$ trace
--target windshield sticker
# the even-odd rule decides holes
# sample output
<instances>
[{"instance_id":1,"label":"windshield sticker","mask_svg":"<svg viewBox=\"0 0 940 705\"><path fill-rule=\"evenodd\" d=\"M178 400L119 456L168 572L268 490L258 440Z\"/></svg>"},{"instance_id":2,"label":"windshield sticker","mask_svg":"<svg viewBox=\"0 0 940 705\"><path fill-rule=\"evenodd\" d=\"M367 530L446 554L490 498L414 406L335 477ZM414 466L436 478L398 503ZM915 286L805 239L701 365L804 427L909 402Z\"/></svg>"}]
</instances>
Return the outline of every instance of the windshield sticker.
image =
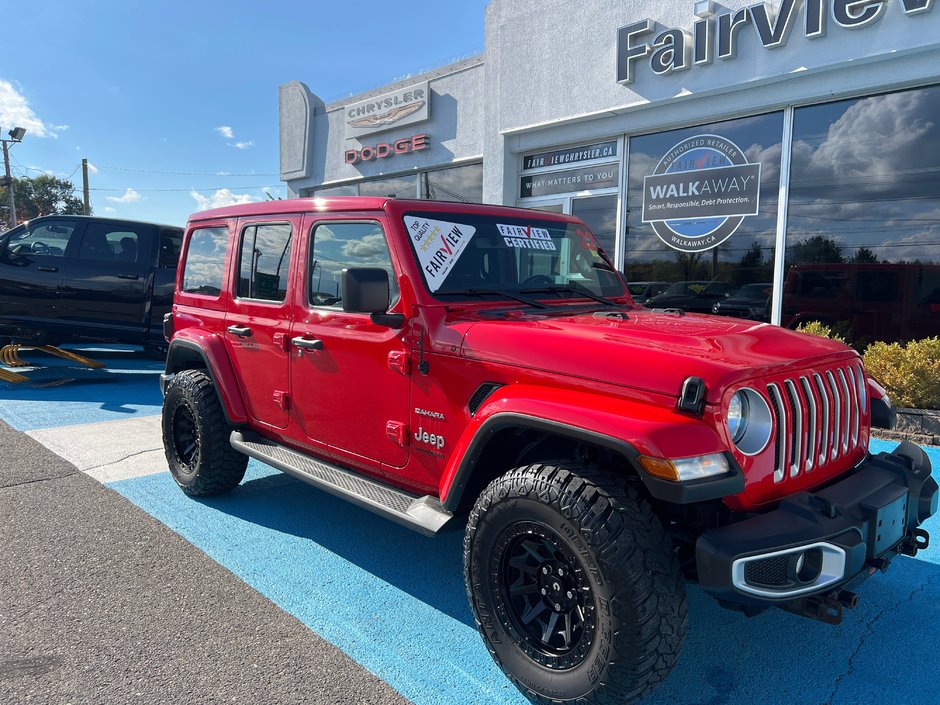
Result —
<instances>
[{"instance_id":1,"label":"windshield sticker","mask_svg":"<svg viewBox=\"0 0 940 705\"><path fill-rule=\"evenodd\" d=\"M555 251L556 247L547 229L527 226L497 224L498 229L508 247L528 249L534 249Z\"/></svg>"},{"instance_id":2,"label":"windshield sticker","mask_svg":"<svg viewBox=\"0 0 940 705\"><path fill-rule=\"evenodd\" d=\"M419 258L420 265L424 270L428 286L431 292L436 292L450 272L476 231L475 227L469 225L409 216L404 216L404 221Z\"/></svg>"}]
</instances>

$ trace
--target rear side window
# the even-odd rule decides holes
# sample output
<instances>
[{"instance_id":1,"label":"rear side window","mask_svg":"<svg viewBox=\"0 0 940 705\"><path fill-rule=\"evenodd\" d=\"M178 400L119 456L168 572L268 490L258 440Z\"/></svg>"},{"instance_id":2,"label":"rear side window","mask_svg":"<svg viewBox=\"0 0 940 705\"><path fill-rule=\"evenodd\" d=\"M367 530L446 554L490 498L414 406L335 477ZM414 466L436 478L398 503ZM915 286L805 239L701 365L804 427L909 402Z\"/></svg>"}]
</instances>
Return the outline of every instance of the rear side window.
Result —
<instances>
[{"instance_id":1,"label":"rear side window","mask_svg":"<svg viewBox=\"0 0 940 705\"><path fill-rule=\"evenodd\" d=\"M162 268L168 268L175 269L178 265L182 244L182 240L183 234L181 230L161 230L159 233L160 237L159 258L158 266Z\"/></svg>"},{"instance_id":2,"label":"rear side window","mask_svg":"<svg viewBox=\"0 0 940 705\"><path fill-rule=\"evenodd\" d=\"M135 263L139 261L143 253L141 252L144 239L138 231L127 226L102 223L90 223L86 229L78 255L79 259Z\"/></svg>"},{"instance_id":3,"label":"rear side window","mask_svg":"<svg viewBox=\"0 0 940 705\"><path fill-rule=\"evenodd\" d=\"M265 301L280 302L285 301L289 267L292 236L292 230L290 224L261 224L249 225L243 230L239 258L239 273L237 293L238 297Z\"/></svg>"},{"instance_id":4,"label":"rear side window","mask_svg":"<svg viewBox=\"0 0 940 705\"><path fill-rule=\"evenodd\" d=\"M220 296L222 289L224 261L228 232L226 227L214 227L195 230L190 237L183 276L182 291L189 293Z\"/></svg>"}]
</instances>

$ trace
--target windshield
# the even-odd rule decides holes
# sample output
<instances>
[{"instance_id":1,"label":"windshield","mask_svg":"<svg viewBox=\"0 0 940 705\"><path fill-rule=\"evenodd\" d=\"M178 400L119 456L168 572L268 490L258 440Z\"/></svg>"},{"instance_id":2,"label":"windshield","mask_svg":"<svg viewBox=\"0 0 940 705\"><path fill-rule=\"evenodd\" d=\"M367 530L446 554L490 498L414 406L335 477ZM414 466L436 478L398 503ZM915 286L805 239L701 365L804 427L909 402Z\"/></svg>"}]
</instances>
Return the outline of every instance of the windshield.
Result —
<instances>
[{"instance_id":1,"label":"windshield","mask_svg":"<svg viewBox=\"0 0 940 705\"><path fill-rule=\"evenodd\" d=\"M565 291L573 295L616 297L625 294L624 283L587 228L580 224L526 217L489 216L472 213L442 213L416 212L404 215L403 220L428 290L437 295L465 295L494 294L527 293L532 294Z\"/></svg>"}]
</instances>

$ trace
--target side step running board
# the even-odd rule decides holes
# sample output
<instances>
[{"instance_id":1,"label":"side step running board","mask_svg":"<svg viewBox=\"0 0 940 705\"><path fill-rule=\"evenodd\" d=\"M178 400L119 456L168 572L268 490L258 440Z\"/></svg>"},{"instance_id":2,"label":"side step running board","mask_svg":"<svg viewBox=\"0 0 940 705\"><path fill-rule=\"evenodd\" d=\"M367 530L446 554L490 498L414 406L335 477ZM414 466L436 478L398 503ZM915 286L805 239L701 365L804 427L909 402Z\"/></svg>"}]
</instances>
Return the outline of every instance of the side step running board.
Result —
<instances>
[{"instance_id":1,"label":"side step running board","mask_svg":"<svg viewBox=\"0 0 940 705\"><path fill-rule=\"evenodd\" d=\"M438 533L454 515L443 509L438 499L428 495L419 497L364 477L335 465L308 456L276 443L252 432L235 430L231 433L230 442L235 449L313 485L425 535L432 536Z\"/></svg>"}]
</instances>

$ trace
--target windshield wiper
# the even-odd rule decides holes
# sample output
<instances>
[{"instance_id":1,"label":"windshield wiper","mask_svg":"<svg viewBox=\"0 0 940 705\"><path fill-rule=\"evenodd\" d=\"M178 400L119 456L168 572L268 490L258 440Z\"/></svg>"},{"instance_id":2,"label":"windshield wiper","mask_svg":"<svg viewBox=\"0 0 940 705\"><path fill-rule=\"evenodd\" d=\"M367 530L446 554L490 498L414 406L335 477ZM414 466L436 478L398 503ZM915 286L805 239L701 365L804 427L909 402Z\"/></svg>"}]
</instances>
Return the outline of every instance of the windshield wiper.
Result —
<instances>
[{"instance_id":1,"label":"windshield wiper","mask_svg":"<svg viewBox=\"0 0 940 705\"><path fill-rule=\"evenodd\" d=\"M472 295L482 298L486 296L494 296L508 298L535 308L545 309L547 306L541 302L513 293L504 290L480 288L470 288L470 289L439 291L436 295Z\"/></svg>"},{"instance_id":2,"label":"windshield wiper","mask_svg":"<svg viewBox=\"0 0 940 705\"><path fill-rule=\"evenodd\" d=\"M570 293L575 293L611 307L619 307L624 305L612 300L596 294L586 287L577 283L570 283L565 285L555 285L530 289L523 289L522 293L535 293L546 292L559 294Z\"/></svg>"}]
</instances>

